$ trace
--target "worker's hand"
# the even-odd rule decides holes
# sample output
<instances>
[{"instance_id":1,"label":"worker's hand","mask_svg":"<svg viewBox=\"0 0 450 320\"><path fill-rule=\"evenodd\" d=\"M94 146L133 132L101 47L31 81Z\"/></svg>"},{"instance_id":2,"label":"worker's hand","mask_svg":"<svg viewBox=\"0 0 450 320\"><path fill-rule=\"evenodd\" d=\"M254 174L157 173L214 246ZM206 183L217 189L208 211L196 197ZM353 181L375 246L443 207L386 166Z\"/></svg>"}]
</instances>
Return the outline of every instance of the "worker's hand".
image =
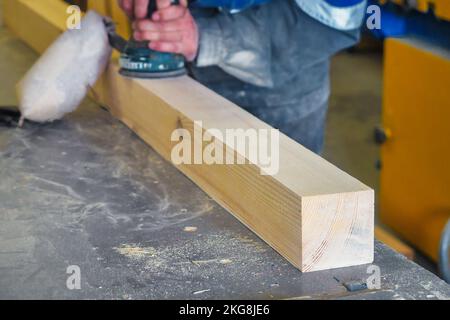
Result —
<instances>
[{"instance_id":1,"label":"worker's hand","mask_svg":"<svg viewBox=\"0 0 450 320\"><path fill-rule=\"evenodd\" d=\"M132 19L145 19L147 15L148 8L149 2L150 0L118 0L119 4L119 5L125 12L131 20ZM155 1L156 0L151 0L151 1Z\"/></svg>"},{"instance_id":2,"label":"worker's hand","mask_svg":"<svg viewBox=\"0 0 450 320\"><path fill-rule=\"evenodd\" d=\"M134 33L134 38L139 41L150 40L150 48L157 51L177 53L184 55L187 61L192 61L196 58L199 45L199 33L197 25L188 8L187 0L180 0L180 5L171 5L171 0L157 0L158 11L153 14L152 20L144 19L135 21L133 25Z\"/></svg>"}]
</instances>

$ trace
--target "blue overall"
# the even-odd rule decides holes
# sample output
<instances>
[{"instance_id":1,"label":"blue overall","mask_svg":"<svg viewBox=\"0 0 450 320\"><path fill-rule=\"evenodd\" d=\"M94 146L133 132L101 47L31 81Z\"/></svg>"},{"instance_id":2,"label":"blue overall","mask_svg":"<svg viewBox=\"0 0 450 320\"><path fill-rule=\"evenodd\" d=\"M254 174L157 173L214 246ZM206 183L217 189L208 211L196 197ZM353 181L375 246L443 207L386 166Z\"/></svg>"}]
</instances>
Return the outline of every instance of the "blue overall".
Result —
<instances>
[{"instance_id":1,"label":"blue overall","mask_svg":"<svg viewBox=\"0 0 450 320\"><path fill-rule=\"evenodd\" d=\"M329 78L330 57L339 51L355 44L359 38L359 30L365 11L365 0L198 0L192 3L192 12L200 29L200 45L198 57L191 67L191 75L206 86L225 97L289 136L318 154L322 151L326 116L330 91ZM221 10L206 7L221 7Z\"/></svg>"}]
</instances>

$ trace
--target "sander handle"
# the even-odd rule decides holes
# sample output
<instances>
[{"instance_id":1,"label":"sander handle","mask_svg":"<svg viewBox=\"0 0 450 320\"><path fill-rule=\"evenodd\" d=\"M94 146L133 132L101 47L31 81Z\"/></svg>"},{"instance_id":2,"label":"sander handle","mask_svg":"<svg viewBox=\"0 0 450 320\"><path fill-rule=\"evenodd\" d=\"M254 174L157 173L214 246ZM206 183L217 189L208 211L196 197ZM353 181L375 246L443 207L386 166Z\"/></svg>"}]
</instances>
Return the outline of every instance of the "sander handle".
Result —
<instances>
[{"instance_id":1,"label":"sander handle","mask_svg":"<svg viewBox=\"0 0 450 320\"><path fill-rule=\"evenodd\" d=\"M121 53L123 53L127 47L128 41L123 38L118 34L116 32L116 28L115 24L112 20L111 18L105 17L103 19L108 36L108 39L111 46L113 48L117 50Z\"/></svg>"},{"instance_id":2,"label":"sander handle","mask_svg":"<svg viewBox=\"0 0 450 320\"><path fill-rule=\"evenodd\" d=\"M124 53L129 42L116 33L116 29L115 24L111 18L104 17L104 22L108 35L110 45L121 53ZM149 0L147 16L148 19L151 19L153 13L157 11L157 5L156 0ZM179 5L181 1L177 0L172 0L172 5Z\"/></svg>"}]
</instances>

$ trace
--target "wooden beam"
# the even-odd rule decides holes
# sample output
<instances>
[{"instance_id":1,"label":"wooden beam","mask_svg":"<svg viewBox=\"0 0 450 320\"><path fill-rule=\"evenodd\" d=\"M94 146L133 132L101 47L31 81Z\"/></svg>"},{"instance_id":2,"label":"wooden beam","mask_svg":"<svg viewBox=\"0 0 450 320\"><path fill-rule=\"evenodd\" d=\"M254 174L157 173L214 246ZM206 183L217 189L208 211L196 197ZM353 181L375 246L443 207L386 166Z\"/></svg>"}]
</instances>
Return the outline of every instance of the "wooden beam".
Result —
<instances>
[{"instance_id":1,"label":"wooden beam","mask_svg":"<svg viewBox=\"0 0 450 320\"><path fill-rule=\"evenodd\" d=\"M58 37L60 33L66 29L66 23L68 15L66 14L67 4L61 1L49 0L41 0L37 1L33 0L22 1L16 0L7 0L3 2L3 9L4 23L19 37L37 52L41 53Z\"/></svg>"},{"instance_id":2,"label":"wooden beam","mask_svg":"<svg viewBox=\"0 0 450 320\"><path fill-rule=\"evenodd\" d=\"M108 0L88 0L88 6L87 4L88 10L94 10L103 15L107 15L110 13L109 10Z\"/></svg>"},{"instance_id":3,"label":"wooden beam","mask_svg":"<svg viewBox=\"0 0 450 320\"><path fill-rule=\"evenodd\" d=\"M369 263L373 262L374 240L374 191L281 133L279 140L280 150L280 171L274 176L261 175L259 166L248 161L243 165L179 165L179 169L221 205L298 268L305 272ZM216 144L232 154L239 153L223 137L228 129L260 129L271 130L270 126L188 77L160 80L141 80L124 78L119 75L117 64L113 62L95 88L98 101L109 108L113 115L122 121L166 159L171 160L171 152L175 144L170 138L175 129L185 128L194 136L209 129L217 130L212 135ZM6 6L6 15L12 10L23 11L26 6L28 15L24 20L10 20L8 26L13 30L20 30L20 35L26 42L41 29L27 29L28 23L36 25L35 19L43 24L40 13L45 10L45 6L58 0L42 0L37 3L33 0L15 0L14 5ZM47 17L49 21L43 30L53 29L53 34L63 31L65 26L51 23L57 17ZM59 10L58 19L65 15L65 11ZM202 121L202 127L195 125L195 121ZM51 16L56 14L52 9L47 12ZM40 37L46 42L49 37Z\"/></svg>"},{"instance_id":4,"label":"wooden beam","mask_svg":"<svg viewBox=\"0 0 450 320\"><path fill-rule=\"evenodd\" d=\"M82 11L86 11L87 9L87 0L63 0L67 3L68 3L79 6Z\"/></svg>"},{"instance_id":5,"label":"wooden beam","mask_svg":"<svg viewBox=\"0 0 450 320\"><path fill-rule=\"evenodd\" d=\"M109 16L115 21L116 25L116 30L118 34L127 39L130 37L131 32L130 28L130 24L126 15L120 8L117 0L87 0L87 6L89 10L94 10L103 15Z\"/></svg>"}]
</instances>

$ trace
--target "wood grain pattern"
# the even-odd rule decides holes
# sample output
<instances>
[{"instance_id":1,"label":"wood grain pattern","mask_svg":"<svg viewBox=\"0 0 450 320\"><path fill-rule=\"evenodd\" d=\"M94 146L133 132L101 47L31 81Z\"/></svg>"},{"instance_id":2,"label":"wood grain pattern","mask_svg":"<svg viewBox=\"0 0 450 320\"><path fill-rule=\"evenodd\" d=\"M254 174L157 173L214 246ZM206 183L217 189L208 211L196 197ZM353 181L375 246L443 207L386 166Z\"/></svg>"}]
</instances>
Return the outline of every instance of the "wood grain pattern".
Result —
<instances>
[{"instance_id":1,"label":"wood grain pattern","mask_svg":"<svg viewBox=\"0 0 450 320\"><path fill-rule=\"evenodd\" d=\"M221 205L298 268L306 272L369 263L373 261L374 240L374 191L281 133L280 138L280 170L275 176L262 176L258 166L249 162L244 165L179 165L179 169ZM271 127L225 99L188 77L159 80L144 80L123 78L119 75L117 64L113 61L95 88L96 96L101 104L108 107L114 116L121 120L166 159L170 160L171 151L175 144L170 139L173 130L181 128L187 129L194 137L194 131L204 131L212 128L223 134L228 129L271 129ZM237 153L219 134L214 134L214 140L217 145L225 148L226 152ZM15 0L15 7L30 4L30 0ZM53 28L55 33L64 29L49 23L47 28ZM10 20L9 27L14 30L20 22ZM194 125L199 119L203 122L202 129ZM22 37L26 42L29 37L22 28ZM29 15L28 19L38 19ZM31 33L37 30L27 30Z\"/></svg>"}]
</instances>

